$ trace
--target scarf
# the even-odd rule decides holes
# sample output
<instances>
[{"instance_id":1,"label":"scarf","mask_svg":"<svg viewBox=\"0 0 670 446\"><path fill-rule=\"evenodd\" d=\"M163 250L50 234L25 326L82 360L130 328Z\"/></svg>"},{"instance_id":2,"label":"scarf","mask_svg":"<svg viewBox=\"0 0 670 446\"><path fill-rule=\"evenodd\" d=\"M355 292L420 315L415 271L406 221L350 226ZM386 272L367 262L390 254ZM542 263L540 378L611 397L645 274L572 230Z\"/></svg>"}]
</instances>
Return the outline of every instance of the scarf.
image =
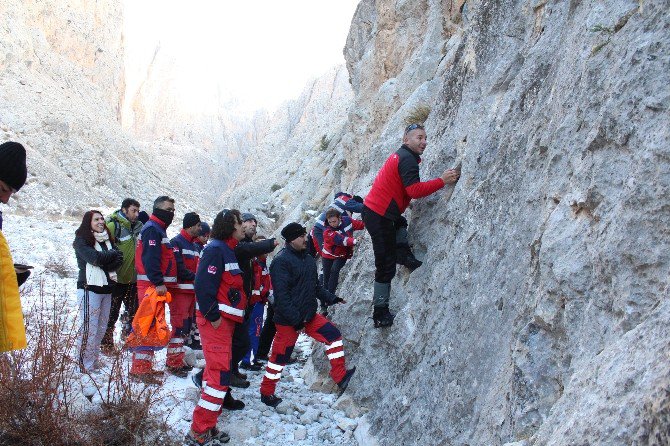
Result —
<instances>
[{"instance_id":1,"label":"scarf","mask_svg":"<svg viewBox=\"0 0 670 446\"><path fill-rule=\"evenodd\" d=\"M99 267L87 262L86 267L86 284L93 286L103 286L108 285L107 274L110 280L115 281L117 280L117 275L114 271L106 273ZM93 234L96 241L94 247L96 251L103 252L101 245L103 242L110 251L112 247L107 230L100 233L94 231Z\"/></svg>"}]
</instances>

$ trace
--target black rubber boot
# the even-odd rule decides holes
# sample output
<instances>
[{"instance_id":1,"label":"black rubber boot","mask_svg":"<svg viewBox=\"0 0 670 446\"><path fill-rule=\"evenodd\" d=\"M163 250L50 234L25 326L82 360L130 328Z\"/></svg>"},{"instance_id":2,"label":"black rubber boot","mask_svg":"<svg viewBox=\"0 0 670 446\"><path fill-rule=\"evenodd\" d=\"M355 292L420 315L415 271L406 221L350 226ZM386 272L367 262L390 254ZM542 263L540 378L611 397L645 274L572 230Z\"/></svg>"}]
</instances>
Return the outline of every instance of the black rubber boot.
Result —
<instances>
[{"instance_id":1,"label":"black rubber boot","mask_svg":"<svg viewBox=\"0 0 670 446\"><path fill-rule=\"evenodd\" d=\"M388 327L392 326L393 322L394 316L389 310L388 305L383 307L374 307L373 318L375 328L379 328Z\"/></svg>"}]
</instances>

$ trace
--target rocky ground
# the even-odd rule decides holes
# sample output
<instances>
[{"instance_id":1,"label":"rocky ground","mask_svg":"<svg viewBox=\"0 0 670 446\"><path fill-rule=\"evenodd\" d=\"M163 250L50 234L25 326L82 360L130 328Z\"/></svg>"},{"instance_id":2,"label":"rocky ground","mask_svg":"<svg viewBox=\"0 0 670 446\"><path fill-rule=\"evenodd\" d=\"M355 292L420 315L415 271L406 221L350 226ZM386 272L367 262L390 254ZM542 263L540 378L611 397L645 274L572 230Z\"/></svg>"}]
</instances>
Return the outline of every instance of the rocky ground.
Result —
<instances>
[{"instance_id":1,"label":"rocky ground","mask_svg":"<svg viewBox=\"0 0 670 446\"><path fill-rule=\"evenodd\" d=\"M247 372L252 386L246 389L233 389L233 395L247 404L244 411L224 412L220 418L219 428L231 434L231 444L259 445L280 444L313 445L341 445L374 444L374 440L367 435L367 425L362 412L347 395L340 396L333 385L323 386L324 377L317 374L310 359L313 347L311 339L301 334L296 349L298 361L286 367L276 393L284 400L275 410L261 403L259 390L263 372ZM42 282L51 301L44 302L47 308L54 307L56 298L66 303L65 307L71 320L77 317L76 285L76 261L71 245L78 222L73 220L53 220L13 215L5 211L4 232L8 239L15 261L35 266L34 274L23 288L22 303L25 310L30 311L40 298L38 283ZM192 413L200 395L190 377L181 379L173 376L167 376L151 410L158 419L164 420L173 432L174 438L180 438L189 429ZM74 404L88 410L96 410L103 400L112 372L112 359L101 357L104 365L99 372L89 376L85 375L73 376L82 389ZM165 360L165 350L156 354L157 368L161 368ZM121 357L123 370L127 370L130 364L129 354L125 353ZM316 354L323 354L322 347L314 346ZM117 340L120 344L120 327L117 323Z\"/></svg>"}]
</instances>

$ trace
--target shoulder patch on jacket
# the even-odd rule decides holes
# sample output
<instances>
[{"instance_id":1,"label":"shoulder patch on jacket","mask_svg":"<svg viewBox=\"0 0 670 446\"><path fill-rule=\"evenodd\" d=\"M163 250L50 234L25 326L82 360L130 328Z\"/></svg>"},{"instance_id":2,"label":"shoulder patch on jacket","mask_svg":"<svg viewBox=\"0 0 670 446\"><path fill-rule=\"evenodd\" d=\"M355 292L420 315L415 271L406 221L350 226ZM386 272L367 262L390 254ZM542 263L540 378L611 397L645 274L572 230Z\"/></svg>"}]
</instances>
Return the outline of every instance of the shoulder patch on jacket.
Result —
<instances>
[{"instance_id":1,"label":"shoulder patch on jacket","mask_svg":"<svg viewBox=\"0 0 670 446\"><path fill-rule=\"evenodd\" d=\"M217 270L217 267L212 265L208 266L207 272L211 274L216 274Z\"/></svg>"}]
</instances>

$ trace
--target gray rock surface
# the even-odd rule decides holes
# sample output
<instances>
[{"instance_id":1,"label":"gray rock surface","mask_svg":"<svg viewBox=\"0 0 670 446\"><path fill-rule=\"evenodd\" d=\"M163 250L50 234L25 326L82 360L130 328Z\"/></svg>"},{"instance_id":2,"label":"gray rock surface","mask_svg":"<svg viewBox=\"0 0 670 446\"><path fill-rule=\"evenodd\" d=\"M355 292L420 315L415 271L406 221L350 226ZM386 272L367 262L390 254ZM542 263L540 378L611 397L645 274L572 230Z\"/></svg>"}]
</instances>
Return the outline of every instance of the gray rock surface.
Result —
<instances>
[{"instance_id":1,"label":"gray rock surface","mask_svg":"<svg viewBox=\"0 0 670 446\"><path fill-rule=\"evenodd\" d=\"M399 313L392 329L374 330L369 320L374 265L369 238L364 238L338 289L349 301L332 315L343 333L349 362L359 367L346 392L362 406L369 407L370 432L383 444L500 445L525 441L529 445L620 444L664 444L668 429L668 293L670 206L670 17L668 0L595 2L505 1L437 1L410 2L363 0L358 7L344 52L355 99L344 125L327 154L315 153L287 176L287 194L270 196L279 226L288 220L310 221L310 211L320 211L337 189L365 195L379 167L398 145L408 118L421 106L430 108L425 122L430 140L421 167L422 178L435 177L451 166L463 166L460 183L416 202L407 213L414 249L425 265L410 275L401 267L392 287L392 311ZM325 159L332 168L322 175L304 174ZM312 360L322 373L328 368L318 347ZM233 190L227 197L232 201L246 196ZM312 387L321 381L308 374Z\"/></svg>"}]
</instances>

